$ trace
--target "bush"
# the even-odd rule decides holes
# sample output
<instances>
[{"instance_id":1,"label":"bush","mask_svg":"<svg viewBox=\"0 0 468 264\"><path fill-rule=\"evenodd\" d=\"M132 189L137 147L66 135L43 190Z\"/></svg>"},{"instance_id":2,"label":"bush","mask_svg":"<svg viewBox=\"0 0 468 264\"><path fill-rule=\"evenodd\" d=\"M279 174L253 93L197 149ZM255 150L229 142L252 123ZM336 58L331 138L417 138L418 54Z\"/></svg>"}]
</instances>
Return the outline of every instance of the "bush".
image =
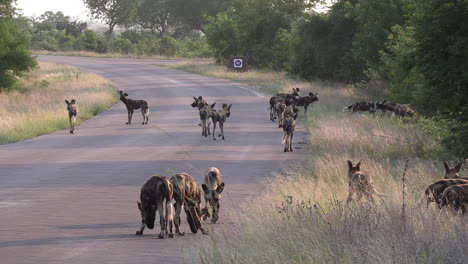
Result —
<instances>
[{"instance_id":1,"label":"bush","mask_svg":"<svg viewBox=\"0 0 468 264\"><path fill-rule=\"evenodd\" d=\"M176 54L177 48L177 41L173 38L169 36L166 35L162 37L159 42L159 52L161 55L168 56L173 56Z\"/></svg>"}]
</instances>

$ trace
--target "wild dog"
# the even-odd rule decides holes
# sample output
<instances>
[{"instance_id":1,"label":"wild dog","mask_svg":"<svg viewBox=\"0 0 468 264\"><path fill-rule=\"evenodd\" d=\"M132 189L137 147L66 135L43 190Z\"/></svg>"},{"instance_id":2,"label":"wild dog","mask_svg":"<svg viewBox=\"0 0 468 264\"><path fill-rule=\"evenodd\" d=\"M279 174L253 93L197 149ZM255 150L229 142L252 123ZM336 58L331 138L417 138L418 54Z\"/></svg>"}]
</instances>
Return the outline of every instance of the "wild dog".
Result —
<instances>
[{"instance_id":1,"label":"wild dog","mask_svg":"<svg viewBox=\"0 0 468 264\"><path fill-rule=\"evenodd\" d=\"M460 175L458 174L461 169L463 162L463 161L458 164L454 167L453 168L448 165L447 161L445 161L443 162L445 169L445 174L444 179L455 179L459 178L468 180L468 177L460 177Z\"/></svg>"},{"instance_id":2,"label":"wild dog","mask_svg":"<svg viewBox=\"0 0 468 264\"><path fill-rule=\"evenodd\" d=\"M277 119L276 113L274 107L277 102L277 98L273 96L273 97L270 98L269 104L270 106L269 105L270 115L270 120L273 122L275 122L276 117Z\"/></svg>"},{"instance_id":3,"label":"wild dog","mask_svg":"<svg viewBox=\"0 0 468 264\"><path fill-rule=\"evenodd\" d=\"M197 98L193 96L194 100L191 105L193 108L197 107L199 111L200 109L201 111L201 108L209 104L204 100L202 96L200 96ZM200 126L202 126L201 121L200 119L199 127ZM208 132L209 134L209 131Z\"/></svg>"},{"instance_id":4,"label":"wild dog","mask_svg":"<svg viewBox=\"0 0 468 264\"><path fill-rule=\"evenodd\" d=\"M143 121L142 125L147 124L148 122L149 108L147 102L144 100L136 100L127 98L129 94L122 92L124 91L119 91L120 95L120 99L125 105L128 111L128 122L125 124L131 124L131 122L134 110L140 109L141 108L142 115L143 117Z\"/></svg>"},{"instance_id":5,"label":"wild dog","mask_svg":"<svg viewBox=\"0 0 468 264\"><path fill-rule=\"evenodd\" d=\"M313 93L309 93L309 96L299 97L299 98L296 102L296 106L302 106L304 107L304 111L307 112L308 106L313 103L313 102L318 101L318 96L317 98L318 92L314 95Z\"/></svg>"},{"instance_id":6,"label":"wild dog","mask_svg":"<svg viewBox=\"0 0 468 264\"><path fill-rule=\"evenodd\" d=\"M455 214L461 210L463 215L465 214L468 209L468 184L457 184L459 185L454 185L447 188L444 191L441 198L441 207L447 207Z\"/></svg>"},{"instance_id":7,"label":"wild dog","mask_svg":"<svg viewBox=\"0 0 468 264\"><path fill-rule=\"evenodd\" d=\"M73 99L69 102L70 101L66 100L65 101L67 105L69 119L70 127L70 134L73 134L75 129L77 113L77 111L75 103L76 103L75 99Z\"/></svg>"},{"instance_id":8,"label":"wild dog","mask_svg":"<svg viewBox=\"0 0 468 264\"><path fill-rule=\"evenodd\" d=\"M215 223L218 221L219 217L220 206L221 194L224 189L225 185L222 178L222 174L220 172L218 168L212 167L207 172L204 179L204 184L202 184L202 188L204 193L205 203L205 213L209 213L210 206L212 210L211 217L212 215L211 222Z\"/></svg>"},{"instance_id":9,"label":"wild dog","mask_svg":"<svg viewBox=\"0 0 468 264\"><path fill-rule=\"evenodd\" d=\"M174 221L176 230L176 234L182 236L185 234L180 229L180 222L181 224L180 216L182 208L184 208L191 231L196 234L199 229L203 234L207 235L209 233L202 227L201 221L204 216L201 209L201 192L200 188L192 176L186 173L180 173L172 176L170 180L174 187L175 210L175 214Z\"/></svg>"},{"instance_id":10,"label":"wild dog","mask_svg":"<svg viewBox=\"0 0 468 264\"><path fill-rule=\"evenodd\" d=\"M276 103L280 101L288 105L295 101L299 99L300 95L300 89L298 88L291 88L293 89L293 93L292 94L282 93L278 93L274 96L271 97L269 102L270 104L270 108L269 106L270 112L270 117L271 115L273 111L272 111Z\"/></svg>"},{"instance_id":11,"label":"wild dog","mask_svg":"<svg viewBox=\"0 0 468 264\"><path fill-rule=\"evenodd\" d=\"M202 107L201 108L199 111L199 115L202 127L202 136L208 137L206 136L210 135L210 126L211 124L210 119L214 111L213 109L216 103L216 102L211 105L206 105Z\"/></svg>"},{"instance_id":12,"label":"wild dog","mask_svg":"<svg viewBox=\"0 0 468 264\"><path fill-rule=\"evenodd\" d=\"M172 203L173 195L173 186L167 177L158 175L152 177L141 187L140 200L137 204L141 214L142 222L140 230L136 231L136 235L142 235L145 228L153 229L155 220L156 212L159 211L161 231L158 237L163 239L167 233L172 239L173 235L173 207ZM164 216L164 210L163 203L165 202L166 211ZM168 234L167 225L169 221L169 232Z\"/></svg>"},{"instance_id":13,"label":"wild dog","mask_svg":"<svg viewBox=\"0 0 468 264\"><path fill-rule=\"evenodd\" d=\"M411 105L407 104L401 104L385 100L381 102L377 102L376 107L377 105L377 109L381 109L384 112L389 111L396 115L403 117L407 116L412 117L416 115L416 113L411 107Z\"/></svg>"},{"instance_id":14,"label":"wild dog","mask_svg":"<svg viewBox=\"0 0 468 264\"><path fill-rule=\"evenodd\" d=\"M282 114L283 116L283 121L287 115L290 115L295 120L297 119L298 115L298 110L295 104L293 103L287 106L286 106Z\"/></svg>"},{"instance_id":15,"label":"wild dog","mask_svg":"<svg viewBox=\"0 0 468 264\"><path fill-rule=\"evenodd\" d=\"M358 162L354 167L352 162L349 160L347 161L348 165L349 187L349 193L348 197L346 201L347 205L351 201L354 193L356 193L358 202L361 199L363 195L366 196L369 201L374 201L373 194L380 197L387 196L387 195L377 192L374 186L372 178L368 175L361 172L360 169L361 162Z\"/></svg>"},{"instance_id":16,"label":"wild dog","mask_svg":"<svg viewBox=\"0 0 468 264\"><path fill-rule=\"evenodd\" d=\"M368 111L371 113L375 113L377 109L377 102L369 101L364 101L362 102L358 102L344 108L343 111L343 112L352 111L352 113L359 112L363 112Z\"/></svg>"},{"instance_id":17,"label":"wild dog","mask_svg":"<svg viewBox=\"0 0 468 264\"><path fill-rule=\"evenodd\" d=\"M296 122L294 118L292 117L290 113L287 113L284 119L283 128L284 134L282 140L282 144L285 144L284 152L292 152L293 150L292 143L293 137L293 133L295 129Z\"/></svg>"},{"instance_id":18,"label":"wild dog","mask_svg":"<svg viewBox=\"0 0 468 264\"><path fill-rule=\"evenodd\" d=\"M422 207L425 202L427 208L431 202L435 202L438 208L440 209L441 207L441 201L442 195L446 188L456 185L461 184L468 184L468 180L462 179L442 179L444 180L439 180L429 185L425 190L423 194L419 200L417 204L417 207Z\"/></svg>"},{"instance_id":19,"label":"wild dog","mask_svg":"<svg viewBox=\"0 0 468 264\"><path fill-rule=\"evenodd\" d=\"M135 100L128 98L128 94L123 92L124 91L119 91L120 95L120 100L124 103L127 108L128 114L128 120L126 124L131 124L132 122L133 110L136 110L141 108L141 113L143 116L143 121L142 125L148 124L148 118L149 112L148 103L144 100Z\"/></svg>"},{"instance_id":20,"label":"wild dog","mask_svg":"<svg viewBox=\"0 0 468 264\"><path fill-rule=\"evenodd\" d=\"M224 134L224 123L229 116L230 118L230 111L232 104L228 105L223 103L222 108L223 109L217 110L213 110L211 116L211 117L213 124L213 140L216 140L215 135L216 124L219 123L220 131L222 132L217 136L222 137L223 141L225 139Z\"/></svg>"},{"instance_id":21,"label":"wild dog","mask_svg":"<svg viewBox=\"0 0 468 264\"><path fill-rule=\"evenodd\" d=\"M283 99L277 99L277 101L275 105L274 106L274 110L275 114L278 119L278 126L280 129L283 125L283 113L286 108L286 104L284 103Z\"/></svg>"}]
</instances>

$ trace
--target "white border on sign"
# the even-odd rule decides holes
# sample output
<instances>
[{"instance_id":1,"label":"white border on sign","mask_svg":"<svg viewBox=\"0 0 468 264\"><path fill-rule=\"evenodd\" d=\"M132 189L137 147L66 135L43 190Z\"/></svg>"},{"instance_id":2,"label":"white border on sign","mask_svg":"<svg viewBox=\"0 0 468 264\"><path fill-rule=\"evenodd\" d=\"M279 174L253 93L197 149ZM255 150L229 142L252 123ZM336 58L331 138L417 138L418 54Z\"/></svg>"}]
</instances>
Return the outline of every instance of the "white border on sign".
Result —
<instances>
[{"instance_id":1,"label":"white border on sign","mask_svg":"<svg viewBox=\"0 0 468 264\"><path fill-rule=\"evenodd\" d=\"M233 62L233 67L236 68L243 68L243 60L241 59L234 59ZM238 63L239 62L241 63Z\"/></svg>"}]
</instances>

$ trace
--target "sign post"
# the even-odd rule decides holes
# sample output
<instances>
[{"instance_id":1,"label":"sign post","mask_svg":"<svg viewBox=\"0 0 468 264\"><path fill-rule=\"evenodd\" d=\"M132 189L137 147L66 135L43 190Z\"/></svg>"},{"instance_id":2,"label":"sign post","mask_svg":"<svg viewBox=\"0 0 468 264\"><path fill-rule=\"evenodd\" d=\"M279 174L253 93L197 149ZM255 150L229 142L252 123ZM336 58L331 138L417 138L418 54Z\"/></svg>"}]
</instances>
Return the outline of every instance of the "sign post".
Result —
<instances>
[{"instance_id":1,"label":"sign post","mask_svg":"<svg viewBox=\"0 0 468 264\"><path fill-rule=\"evenodd\" d=\"M248 63L247 57L243 56L231 56L229 59L227 67L230 69L238 71L247 71L247 67Z\"/></svg>"}]
</instances>

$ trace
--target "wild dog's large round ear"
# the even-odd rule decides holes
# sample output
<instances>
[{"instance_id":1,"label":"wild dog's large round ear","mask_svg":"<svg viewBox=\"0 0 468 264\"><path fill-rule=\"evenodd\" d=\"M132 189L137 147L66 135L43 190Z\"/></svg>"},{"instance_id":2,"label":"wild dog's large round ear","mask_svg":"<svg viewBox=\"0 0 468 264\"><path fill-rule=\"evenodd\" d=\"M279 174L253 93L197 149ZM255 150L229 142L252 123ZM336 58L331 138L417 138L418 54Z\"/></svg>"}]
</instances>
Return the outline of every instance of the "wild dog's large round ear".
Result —
<instances>
[{"instance_id":1,"label":"wild dog's large round ear","mask_svg":"<svg viewBox=\"0 0 468 264\"><path fill-rule=\"evenodd\" d=\"M137 201L137 205L140 211L142 210L142 206L141 202Z\"/></svg>"},{"instance_id":2,"label":"wild dog's large round ear","mask_svg":"<svg viewBox=\"0 0 468 264\"><path fill-rule=\"evenodd\" d=\"M233 104L231 104L227 107L227 108L229 111L232 105Z\"/></svg>"},{"instance_id":3,"label":"wild dog's large round ear","mask_svg":"<svg viewBox=\"0 0 468 264\"><path fill-rule=\"evenodd\" d=\"M450 171L450 168L447 162L448 161L443 161L444 166L447 173Z\"/></svg>"},{"instance_id":4,"label":"wild dog's large round ear","mask_svg":"<svg viewBox=\"0 0 468 264\"><path fill-rule=\"evenodd\" d=\"M124 97L127 97L129 95L126 93L124 93Z\"/></svg>"},{"instance_id":5,"label":"wild dog's large round ear","mask_svg":"<svg viewBox=\"0 0 468 264\"><path fill-rule=\"evenodd\" d=\"M454 168L458 174L459 170L460 172L463 162L463 161L461 162L454 167Z\"/></svg>"},{"instance_id":6,"label":"wild dog's large round ear","mask_svg":"<svg viewBox=\"0 0 468 264\"><path fill-rule=\"evenodd\" d=\"M66 104L69 105L71 103L67 100L65 100Z\"/></svg>"},{"instance_id":7,"label":"wild dog's large round ear","mask_svg":"<svg viewBox=\"0 0 468 264\"><path fill-rule=\"evenodd\" d=\"M196 102L198 100L194 95L193 97Z\"/></svg>"},{"instance_id":8,"label":"wild dog's large round ear","mask_svg":"<svg viewBox=\"0 0 468 264\"><path fill-rule=\"evenodd\" d=\"M349 169L351 169L353 166L352 162L349 160L347 161Z\"/></svg>"},{"instance_id":9,"label":"wild dog's large round ear","mask_svg":"<svg viewBox=\"0 0 468 264\"><path fill-rule=\"evenodd\" d=\"M223 189L224 191L225 184L223 181L218 187L216 190L216 192L221 193L222 193Z\"/></svg>"},{"instance_id":10,"label":"wild dog's large round ear","mask_svg":"<svg viewBox=\"0 0 468 264\"><path fill-rule=\"evenodd\" d=\"M72 99L70 103L72 104L76 104L74 103L76 102L75 99Z\"/></svg>"},{"instance_id":11,"label":"wild dog's large round ear","mask_svg":"<svg viewBox=\"0 0 468 264\"><path fill-rule=\"evenodd\" d=\"M123 91L119 91L119 94L122 95L123 95Z\"/></svg>"},{"instance_id":12,"label":"wild dog's large round ear","mask_svg":"<svg viewBox=\"0 0 468 264\"><path fill-rule=\"evenodd\" d=\"M356 166L357 170L360 170L361 161L360 161L356 164L355 168Z\"/></svg>"},{"instance_id":13,"label":"wild dog's large round ear","mask_svg":"<svg viewBox=\"0 0 468 264\"><path fill-rule=\"evenodd\" d=\"M216 104L216 102L215 102L211 105L211 109L212 107L213 109Z\"/></svg>"},{"instance_id":14,"label":"wild dog's large round ear","mask_svg":"<svg viewBox=\"0 0 468 264\"><path fill-rule=\"evenodd\" d=\"M209 190L207 186L208 185L202 184L202 188L205 194L209 194Z\"/></svg>"}]
</instances>

